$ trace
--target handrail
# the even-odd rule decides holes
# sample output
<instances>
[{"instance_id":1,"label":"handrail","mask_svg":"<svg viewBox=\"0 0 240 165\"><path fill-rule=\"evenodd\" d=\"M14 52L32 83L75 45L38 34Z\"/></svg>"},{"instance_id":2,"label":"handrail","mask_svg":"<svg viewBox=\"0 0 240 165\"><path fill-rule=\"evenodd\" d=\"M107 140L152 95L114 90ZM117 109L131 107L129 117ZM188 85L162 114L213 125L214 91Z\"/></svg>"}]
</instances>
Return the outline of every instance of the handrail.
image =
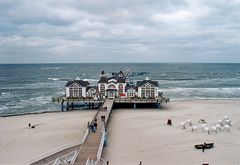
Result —
<instances>
[{"instance_id":1,"label":"handrail","mask_svg":"<svg viewBox=\"0 0 240 165\"><path fill-rule=\"evenodd\" d=\"M71 163L72 165L75 161L78 155L78 151L76 150L73 157L71 161Z\"/></svg>"},{"instance_id":2,"label":"handrail","mask_svg":"<svg viewBox=\"0 0 240 165\"><path fill-rule=\"evenodd\" d=\"M97 161L100 161L101 156L103 148L105 137L106 131L105 133L105 129L104 127L101 139L98 150L97 155Z\"/></svg>"},{"instance_id":3,"label":"handrail","mask_svg":"<svg viewBox=\"0 0 240 165\"><path fill-rule=\"evenodd\" d=\"M89 133L89 129L86 129L85 133L81 140L81 143L84 143Z\"/></svg>"},{"instance_id":4,"label":"handrail","mask_svg":"<svg viewBox=\"0 0 240 165\"><path fill-rule=\"evenodd\" d=\"M78 153L78 151L76 150L74 151L73 151L69 153L57 158L54 162L53 165L59 165L63 163L73 164L76 158L76 156Z\"/></svg>"},{"instance_id":5,"label":"handrail","mask_svg":"<svg viewBox=\"0 0 240 165\"><path fill-rule=\"evenodd\" d=\"M89 133L89 129L86 129L84 136L82 137L80 141L79 140L75 142L69 144L63 145L54 149L53 151L48 152L44 153L39 156L38 155L35 159L34 157L33 159L28 161L27 164L31 164L43 159L52 155L55 153L60 152L66 149L73 147L77 145L83 144L85 141Z\"/></svg>"}]
</instances>

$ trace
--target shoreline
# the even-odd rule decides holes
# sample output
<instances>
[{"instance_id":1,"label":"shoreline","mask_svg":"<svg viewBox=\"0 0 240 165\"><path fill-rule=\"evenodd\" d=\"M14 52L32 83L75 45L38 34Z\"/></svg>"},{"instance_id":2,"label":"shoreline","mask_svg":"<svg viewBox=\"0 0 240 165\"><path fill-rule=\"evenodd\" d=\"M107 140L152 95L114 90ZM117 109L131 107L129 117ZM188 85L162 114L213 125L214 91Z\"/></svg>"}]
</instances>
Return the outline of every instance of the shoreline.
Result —
<instances>
[{"instance_id":1,"label":"shoreline","mask_svg":"<svg viewBox=\"0 0 240 165\"><path fill-rule=\"evenodd\" d=\"M182 102L199 101L215 101L213 100L218 101L240 101L240 98L195 98L191 99L170 99L170 102L166 104L171 104L171 102L175 103L178 102ZM50 113L48 114L53 113L57 113L66 112L68 111L61 111L61 108L58 109L60 110L52 110L48 111L50 110L43 111L45 110L41 111L29 112L24 113L10 114L4 114L0 113L0 118L3 117L8 117L19 116L30 115L41 114ZM83 109L78 109L70 110L67 112L74 111L81 111L96 110L94 109L87 109L81 108ZM163 104L163 105L164 106L166 103Z\"/></svg>"}]
</instances>

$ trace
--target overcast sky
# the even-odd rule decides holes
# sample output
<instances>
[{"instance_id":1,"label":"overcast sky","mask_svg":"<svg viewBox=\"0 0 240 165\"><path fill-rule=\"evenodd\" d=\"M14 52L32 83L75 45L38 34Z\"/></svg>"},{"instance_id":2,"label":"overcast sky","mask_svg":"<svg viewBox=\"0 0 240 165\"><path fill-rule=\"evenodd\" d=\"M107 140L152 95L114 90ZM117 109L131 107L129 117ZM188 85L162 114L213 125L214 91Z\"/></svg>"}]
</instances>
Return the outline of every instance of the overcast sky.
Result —
<instances>
[{"instance_id":1,"label":"overcast sky","mask_svg":"<svg viewBox=\"0 0 240 165\"><path fill-rule=\"evenodd\" d=\"M77 63L90 62L240 62L240 0L0 0L0 63L32 63L73 62Z\"/></svg>"}]
</instances>

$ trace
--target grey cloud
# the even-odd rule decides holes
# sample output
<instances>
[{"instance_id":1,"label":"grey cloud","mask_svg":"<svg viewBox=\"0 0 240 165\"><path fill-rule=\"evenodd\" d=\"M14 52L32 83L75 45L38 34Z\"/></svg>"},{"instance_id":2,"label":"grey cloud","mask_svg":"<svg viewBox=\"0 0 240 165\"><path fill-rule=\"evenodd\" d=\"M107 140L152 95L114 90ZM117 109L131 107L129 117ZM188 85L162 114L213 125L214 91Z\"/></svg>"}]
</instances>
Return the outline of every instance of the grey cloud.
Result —
<instances>
[{"instance_id":1,"label":"grey cloud","mask_svg":"<svg viewBox=\"0 0 240 165\"><path fill-rule=\"evenodd\" d=\"M235 0L224 0L218 1L196 0L197 1L187 0L183 1L177 0L166 0L162 1L150 0L124 0L120 1L104 0L50 0L35 1L29 0L1 0L0 5L0 63L15 63L17 58L19 62L81 62L227 62L240 62L239 48L240 38L239 30L240 24L240 13L239 9L240 5L239 1Z\"/></svg>"}]
</instances>

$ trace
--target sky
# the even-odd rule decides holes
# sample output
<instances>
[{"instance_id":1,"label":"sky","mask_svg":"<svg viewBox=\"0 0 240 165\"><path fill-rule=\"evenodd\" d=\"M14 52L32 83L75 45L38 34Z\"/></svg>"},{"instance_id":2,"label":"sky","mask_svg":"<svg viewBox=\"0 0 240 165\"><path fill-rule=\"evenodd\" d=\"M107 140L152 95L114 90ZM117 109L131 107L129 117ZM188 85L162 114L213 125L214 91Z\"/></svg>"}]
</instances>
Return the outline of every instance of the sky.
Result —
<instances>
[{"instance_id":1,"label":"sky","mask_svg":"<svg viewBox=\"0 0 240 165\"><path fill-rule=\"evenodd\" d=\"M72 63L133 62L200 62L217 63L219 62L240 63L240 0L0 0L0 63Z\"/></svg>"}]
</instances>

